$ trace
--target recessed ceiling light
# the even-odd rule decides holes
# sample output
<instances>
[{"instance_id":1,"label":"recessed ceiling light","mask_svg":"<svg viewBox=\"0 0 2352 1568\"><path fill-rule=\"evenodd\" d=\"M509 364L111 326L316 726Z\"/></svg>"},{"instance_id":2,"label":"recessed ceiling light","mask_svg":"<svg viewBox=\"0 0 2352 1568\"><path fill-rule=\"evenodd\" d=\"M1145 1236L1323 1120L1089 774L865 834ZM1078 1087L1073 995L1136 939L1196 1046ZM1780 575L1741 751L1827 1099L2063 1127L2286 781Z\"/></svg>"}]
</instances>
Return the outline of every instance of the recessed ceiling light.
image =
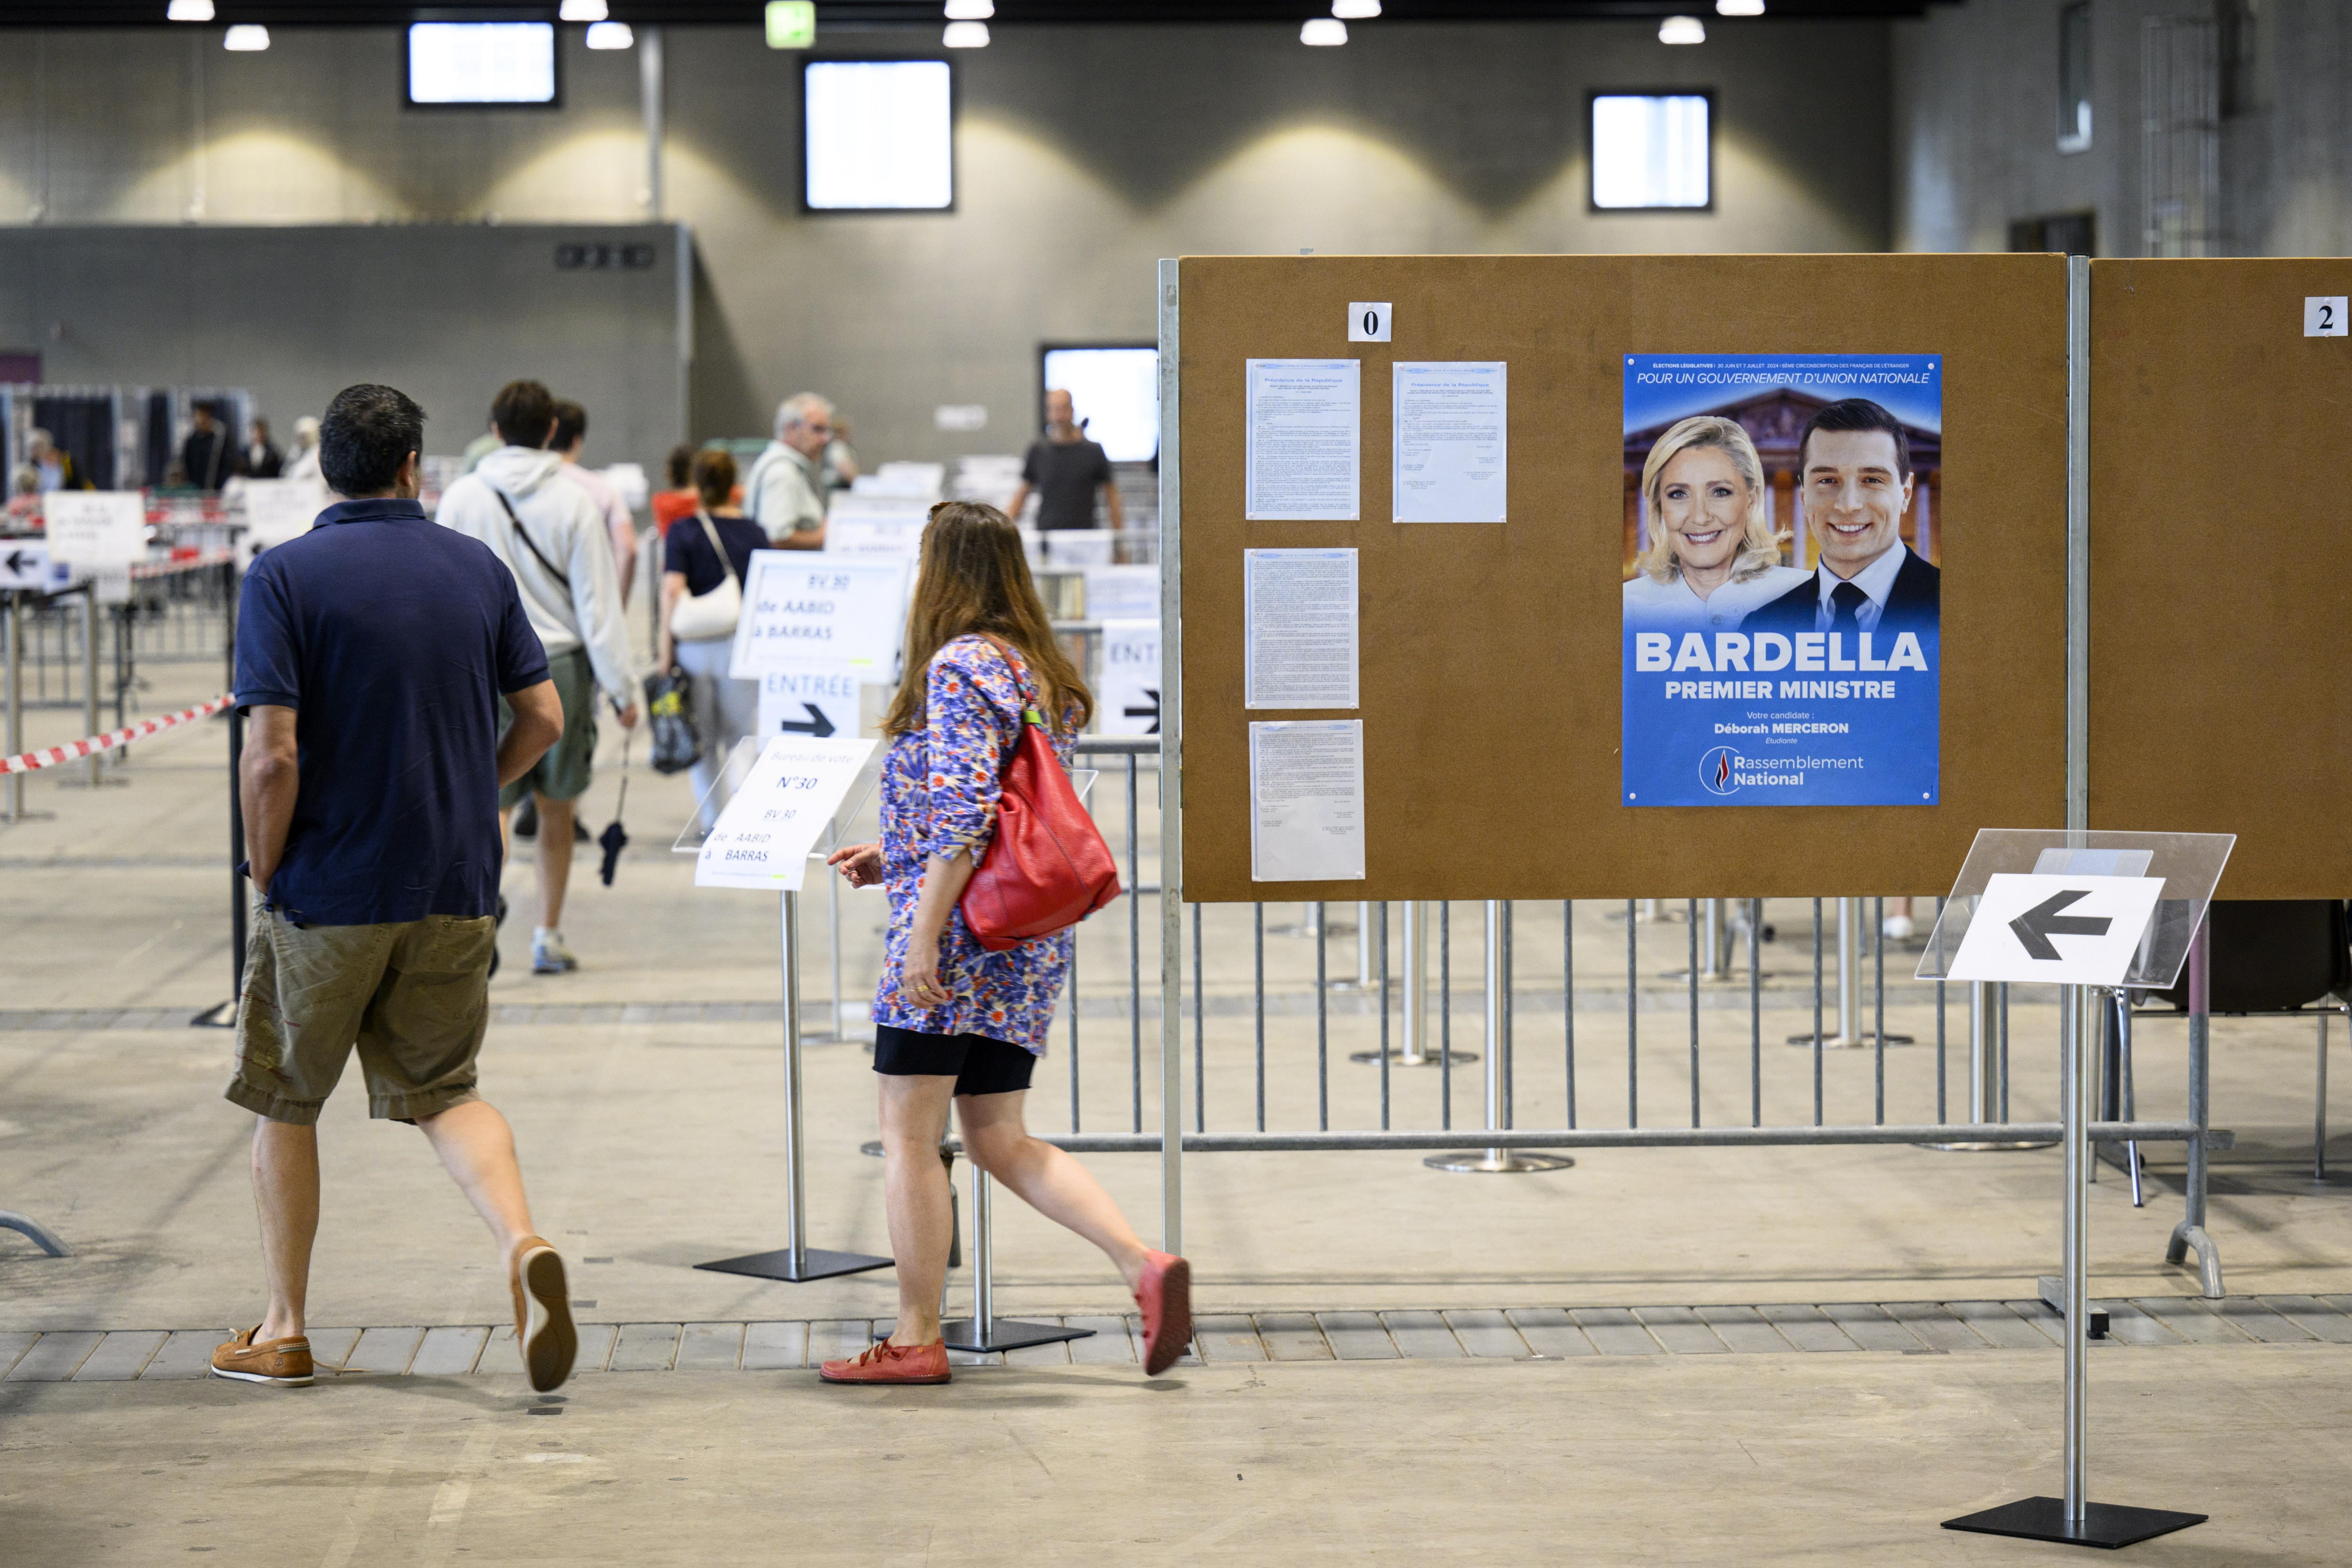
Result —
<instances>
[{"instance_id":1,"label":"recessed ceiling light","mask_svg":"<svg viewBox=\"0 0 2352 1568\"><path fill-rule=\"evenodd\" d=\"M1348 41L1348 33L1345 22L1335 17L1307 19L1302 26L1299 41L1310 47L1333 47L1345 45Z\"/></svg>"},{"instance_id":2,"label":"recessed ceiling light","mask_svg":"<svg viewBox=\"0 0 2352 1568\"><path fill-rule=\"evenodd\" d=\"M586 30L584 41L587 47L593 50L626 50L634 46L634 34L629 25L612 21L601 21L592 24Z\"/></svg>"},{"instance_id":3,"label":"recessed ceiling light","mask_svg":"<svg viewBox=\"0 0 2352 1568\"><path fill-rule=\"evenodd\" d=\"M1716 0L1716 13L1723 16L1756 16L1764 15L1766 11L1765 0Z\"/></svg>"},{"instance_id":4,"label":"recessed ceiling light","mask_svg":"<svg viewBox=\"0 0 2352 1568\"><path fill-rule=\"evenodd\" d=\"M949 23L943 31L942 45L950 48L976 48L987 47L991 41L990 29L985 22L975 20L961 20Z\"/></svg>"},{"instance_id":5,"label":"recessed ceiling light","mask_svg":"<svg viewBox=\"0 0 2352 1568\"><path fill-rule=\"evenodd\" d=\"M1333 0L1331 10L1333 17L1344 20L1364 20L1378 17L1381 13L1381 0Z\"/></svg>"},{"instance_id":6,"label":"recessed ceiling light","mask_svg":"<svg viewBox=\"0 0 2352 1568\"><path fill-rule=\"evenodd\" d=\"M1697 45L1706 42L1706 29L1698 17L1685 16L1665 17L1657 34L1660 43L1669 45Z\"/></svg>"},{"instance_id":7,"label":"recessed ceiling light","mask_svg":"<svg viewBox=\"0 0 2352 1568\"><path fill-rule=\"evenodd\" d=\"M254 52L266 51L269 47L269 37L266 26L249 24L229 26L226 29L224 39L224 47L226 50L239 52Z\"/></svg>"},{"instance_id":8,"label":"recessed ceiling light","mask_svg":"<svg viewBox=\"0 0 2352 1568\"><path fill-rule=\"evenodd\" d=\"M992 17L994 9L992 0L946 0L944 14L949 21L984 21Z\"/></svg>"},{"instance_id":9,"label":"recessed ceiling light","mask_svg":"<svg viewBox=\"0 0 2352 1568\"><path fill-rule=\"evenodd\" d=\"M559 10L559 20L569 23L595 23L606 20L609 14L607 0L561 0Z\"/></svg>"},{"instance_id":10,"label":"recessed ceiling light","mask_svg":"<svg viewBox=\"0 0 2352 1568\"><path fill-rule=\"evenodd\" d=\"M214 19L215 10L213 0L169 0L167 10L167 20L173 22L207 23Z\"/></svg>"}]
</instances>

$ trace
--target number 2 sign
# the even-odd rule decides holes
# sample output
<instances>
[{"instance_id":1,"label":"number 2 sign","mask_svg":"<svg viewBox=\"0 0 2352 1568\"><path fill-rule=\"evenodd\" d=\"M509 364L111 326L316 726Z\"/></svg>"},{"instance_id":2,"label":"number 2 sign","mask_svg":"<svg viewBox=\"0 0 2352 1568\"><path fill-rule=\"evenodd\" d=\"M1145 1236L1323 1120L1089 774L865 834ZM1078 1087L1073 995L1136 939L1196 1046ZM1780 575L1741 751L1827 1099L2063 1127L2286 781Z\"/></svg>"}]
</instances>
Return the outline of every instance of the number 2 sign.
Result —
<instances>
[{"instance_id":1,"label":"number 2 sign","mask_svg":"<svg viewBox=\"0 0 2352 1568\"><path fill-rule=\"evenodd\" d=\"M2304 336L2310 337L2347 336L2347 297L2306 297L2304 302Z\"/></svg>"}]
</instances>

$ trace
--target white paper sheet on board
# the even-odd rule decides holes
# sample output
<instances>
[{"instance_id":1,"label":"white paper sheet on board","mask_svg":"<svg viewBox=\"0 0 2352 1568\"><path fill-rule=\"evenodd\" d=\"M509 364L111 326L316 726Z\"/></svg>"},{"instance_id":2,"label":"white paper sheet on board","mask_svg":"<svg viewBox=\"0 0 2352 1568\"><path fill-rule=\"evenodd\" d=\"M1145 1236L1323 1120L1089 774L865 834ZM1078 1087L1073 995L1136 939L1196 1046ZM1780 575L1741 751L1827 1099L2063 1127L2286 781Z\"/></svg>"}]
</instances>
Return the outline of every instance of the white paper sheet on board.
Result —
<instances>
[{"instance_id":1,"label":"white paper sheet on board","mask_svg":"<svg viewBox=\"0 0 2352 1568\"><path fill-rule=\"evenodd\" d=\"M1357 551L1351 548L1245 551L1245 707L1252 709L1352 709L1359 706Z\"/></svg>"},{"instance_id":2,"label":"white paper sheet on board","mask_svg":"<svg viewBox=\"0 0 2352 1568\"><path fill-rule=\"evenodd\" d=\"M1102 623L1102 679L1097 693L1099 731L1105 735L1139 736L1160 733L1160 622L1155 619L1108 619Z\"/></svg>"},{"instance_id":3,"label":"white paper sheet on board","mask_svg":"<svg viewBox=\"0 0 2352 1568\"><path fill-rule=\"evenodd\" d=\"M745 584L745 605L731 649L730 673L733 679L755 679L771 670L848 670L864 682L887 685L892 679L904 631L908 560L886 557L829 557L811 551L754 551Z\"/></svg>"},{"instance_id":4,"label":"white paper sheet on board","mask_svg":"<svg viewBox=\"0 0 2352 1568\"><path fill-rule=\"evenodd\" d=\"M1399 362L1393 364L1392 490L1396 522L1501 522L1505 521L1507 478L1507 367L1504 362Z\"/></svg>"},{"instance_id":5,"label":"white paper sheet on board","mask_svg":"<svg viewBox=\"0 0 2352 1568\"><path fill-rule=\"evenodd\" d=\"M1252 879L1258 881L1307 881L1360 879L1366 877L1361 721L1286 721L1251 723Z\"/></svg>"},{"instance_id":6,"label":"white paper sheet on board","mask_svg":"<svg viewBox=\"0 0 2352 1568\"><path fill-rule=\"evenodd\" d=\"M799 891L810 855L876 744L860 739L819 740L782 735L766 742L748 778L730 798L698 853L695 886Z\"/></svg>"},{"instance_id":7,"label":"white paper sheet on board","mask_svg":"<svg viewBox=\"0 0 2352 1568\"><path fill-rule=\"evenodd\" d=\"M47 542L51 560L67 563L79 574L143 562L146 552L144 498L139 491L83 491L58 489L44 497Z\"/></svg>"},{"instance_id":8,"label":"white paper sheet on board","mask_svg":"<svg viewBox=\"0 0 2352 1568\"><path fill-rule=\"evenodd\" d=\"M1250 521L1353 521L1359 517L1360 361L1350 360L1250 360L1246 362L1247 489L1245 513Z\"/></svg>"},{"instance_id":9,"label":"white paper sheet on board","mask_svg":"<svg viewBox=\"0 0 2352 1568\"><path fill-rule=\"evenodd\" d=\"M1086 619L1095 621L1159 619L1161 608L1160 572L1156 565L1108 565L1088 567L1084 571Z\"/></svg>"}]
</instances>

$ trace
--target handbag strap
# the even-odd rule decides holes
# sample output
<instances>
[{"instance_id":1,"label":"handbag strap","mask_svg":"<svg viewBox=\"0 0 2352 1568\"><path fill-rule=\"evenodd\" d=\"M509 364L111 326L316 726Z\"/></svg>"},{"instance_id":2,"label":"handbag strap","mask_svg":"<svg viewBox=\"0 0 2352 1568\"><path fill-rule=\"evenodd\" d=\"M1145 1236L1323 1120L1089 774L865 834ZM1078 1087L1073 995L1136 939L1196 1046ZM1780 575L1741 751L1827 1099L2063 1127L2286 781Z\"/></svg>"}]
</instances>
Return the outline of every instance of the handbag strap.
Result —
<instances>
[{"instance_id":1,"label":"handbag strap","mask_svg":"<svg viewBox=\"0 0 2352 1568\"><path fill-rule=\"evenodd\" d=\"M515 508L499 487L485 479L484 483L498 500L520 540L539 563L562 588L567 595L572 594L572 584L567 575L558 569L546 554L541 551L520 521Z\"/></svg>"},{"instance_id":2,"label":"handbag strap","mask_svg":"<svg viewBox=\"0 0 2352 1568\"><path fill-rule=\"evenodd\" d=\"M1011 658L1006 644L992 634L982 632L976 634L996 652L1013 678L1016 693L1023 700L1022 715L1024 720L1043 729L1049 729L1037 706L1038 700L1023 683L1023 666L1016 666Z\"/></svg>"},{"instance_id":3,"label":"handbag strap","mask_svg":"<svg viewBox=\"0 0 2352 1568\"><path fill-rule=\"evenodd\" d=\"M740 590L742 584L716 531L714 522L707 510L698 507L697 516L721 565L725 576L735 580Z\"/></svg>"}]
</instances>

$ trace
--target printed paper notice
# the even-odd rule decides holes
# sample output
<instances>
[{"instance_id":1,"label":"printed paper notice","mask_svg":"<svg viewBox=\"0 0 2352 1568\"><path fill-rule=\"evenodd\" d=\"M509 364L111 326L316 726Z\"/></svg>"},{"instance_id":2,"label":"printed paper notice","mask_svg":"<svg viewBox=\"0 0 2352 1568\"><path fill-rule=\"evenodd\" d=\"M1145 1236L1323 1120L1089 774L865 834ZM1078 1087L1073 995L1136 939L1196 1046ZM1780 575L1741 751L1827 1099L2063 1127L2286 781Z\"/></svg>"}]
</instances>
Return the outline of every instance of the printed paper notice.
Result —
<instances>
[{"instance_id":1,"label":"printed paper notice","mask_svg":"<svg viewBox=\"0 0 2352 1568\"><path fill-rule=\"evenodd\" d=\"M1354 548L1251 550L1245 552L1245 707L1251 709L1351 709L1359 707L1357 552Z\"/></svg>"},{"instance_id":2,"label":"printed paper notice","mask_svg":"<svg viewBox=\"0 0 2352 1568\"><path fill-rule=\"evenodd\" d=\"M1504 522L1507 479L1507 366L1503 362L1399 363L1393 364L1392 490L1395 522Z\"/></svg>"},{"instance_id":3,"label":"printed paper notice","mask_svg":"<svg viewBox=\"0 0 2352 1568\"><path fill-rule=\"evenodd\" d=\"M695 886L799 891L808 858L876 743L870 740L820 740L782 735L766 742L751 772L727 804L698 854Z\"/></svg>"},{"instance_id":4,"label":"printed paper notice","mask_svg":"<svg viewBox=\"0 0 2352 1568\"><path fill-rule=\"evenodd\" d=\"M744 587L745 605L732 643L730 674L733 679L756 679L772 670L846 670L866 684L887 684L892 679L905 623L908 561L882 558L829 558L813 552L754 551Z\"/></svg>"},{"instance_id":5,"label":"printed paper notice","mask_svg":"<svg viewBox=\"0 0 2352 1568\"><path fill-rule=\"evenodd\" d=\"M1359 360L1248 360L1247 364L1247 519L1251 521L1355 521L1359 516L1360 397Z\"/></svg>"},{"instance_id":6,"label":"printed paper notice","mask_svg":"<svg viewBox=\"0 0 2352 1568\"><path fill-rule=\"evenodd\" d=\"M1252 880L1275 882L1363 879L1365 868L1361 720L1251 723Z\"/></svg>"}]
</instances>

